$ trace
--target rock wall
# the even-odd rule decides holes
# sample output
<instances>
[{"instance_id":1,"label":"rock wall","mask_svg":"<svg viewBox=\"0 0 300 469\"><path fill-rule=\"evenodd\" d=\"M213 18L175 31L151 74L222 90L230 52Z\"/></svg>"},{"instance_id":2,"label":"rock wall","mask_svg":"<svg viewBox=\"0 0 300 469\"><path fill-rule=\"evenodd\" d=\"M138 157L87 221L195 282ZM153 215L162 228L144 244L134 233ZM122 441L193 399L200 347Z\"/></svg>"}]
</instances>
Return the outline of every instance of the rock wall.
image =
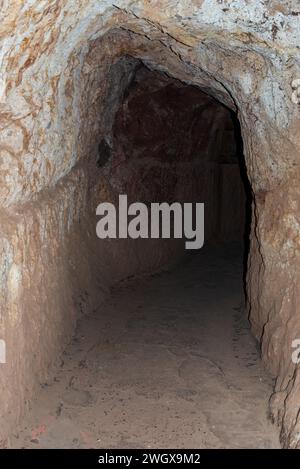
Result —
<instances>
[{"instance_id":1,"label":"rock wall","mask_svg":"<svg viewBox=\"0 0 300 469\"><path fill-rule=\"evenodd\" d=\"M114 265L122 254L128 259L132 248L127 246L107 256L102 269L94 271L93 261L105 258L105 248L87 264L88 257L79 253L78 243L94 254L94 244L89 234L93 201L99 202L99 192L106 200L111 188L95 170L99 143L105 137L111 144L114 117L139 58L148 68L161 71L187 84L191 83L237 112L241 126L248 177L254 194L248 277L248 301L253 332L261 342L263 358L277 380L271 407L273 417L281 428L282 445L295 448L300 446L299 391L300 368L291 362L291 340L300 337L300 322L297 310L299 299L299 85L300 71L299 38L299 5L297 1L250 2L245 0L155 1L66 0L24 1L13 0L1 3L0 46L0 205L1 209L0 248L1 295L0 333L8 343L8 363L0 367L1 403L1 436L3 441L28 404L38 383L42 382L49 366L57 359L74 326L79 294L86 296L86 285L91 286L90 279L106 287L112 279L105 267ZM136 269L131 260L125 270L122 275ZM159 265L162 259L156 259L154 264Z\"/></svg>"}]
</instances>

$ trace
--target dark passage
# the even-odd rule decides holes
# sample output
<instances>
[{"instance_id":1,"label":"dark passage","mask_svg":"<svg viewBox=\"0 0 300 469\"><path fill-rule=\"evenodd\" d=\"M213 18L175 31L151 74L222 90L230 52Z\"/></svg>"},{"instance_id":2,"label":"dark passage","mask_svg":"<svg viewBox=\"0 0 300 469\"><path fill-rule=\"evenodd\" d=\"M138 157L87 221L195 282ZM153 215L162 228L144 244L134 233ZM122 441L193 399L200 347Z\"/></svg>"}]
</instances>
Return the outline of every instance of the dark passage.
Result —
<instances>
[{"instance_id":1,"label":"dark passage","mask_svg":"<svg viewBox=\"0 0 300 469\"><path fill-rule=\"evenodd\" d=\"M78 324L76 335L64 354L61 365L52 381L45 384L27 420L12 442L17 447L159 448L194 448L253 447L268 448L279 447L276 433L267 418L267 401L271 391L272 381L263 368L256 343L251 335L244 308L243 275L247 246L250 210L250 193L243 162L242 143L237 119L228 109L201 91L141 66L130 84L115 118L112 145L101 139L97 164L109 179L111 186L128 196L129 202L205 202L205 247L199 251L184 251L184 244L178 241L178 258L161 272L124 281L114 286L107 301Z\"/></svg>"},{"instance_id":2,"label":"dark passage","mask_svg":"<svg viewBox=\"0 0 300 469\"><path fill-rule=\"evenodd\" d=\"M106 169L109 175L111 183L128 196L130 201L153 202L203 202L205 206L205 241L221 241L242 240L245 234L246 209L251 208L246 203L246 195L250 197L243 160L242 145L238 121L233 113L214 99L196 88L189 86L158 73L151 72L142 65L134 77L116 116L113 132L114 134L113 155Z\"/></svg>"}]
</instances>

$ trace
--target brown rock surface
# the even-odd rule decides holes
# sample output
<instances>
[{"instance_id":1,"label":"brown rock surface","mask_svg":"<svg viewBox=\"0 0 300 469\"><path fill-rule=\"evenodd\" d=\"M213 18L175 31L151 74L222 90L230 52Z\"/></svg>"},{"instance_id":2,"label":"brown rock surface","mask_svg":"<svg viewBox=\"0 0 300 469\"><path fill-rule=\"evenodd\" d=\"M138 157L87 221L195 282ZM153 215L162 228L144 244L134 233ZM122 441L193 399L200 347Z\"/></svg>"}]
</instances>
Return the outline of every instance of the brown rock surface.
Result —
<instances>
[{"instance_id":1,"label":"brown rock surface","mask_svg":"<svg viewBox=\"0 0 300 469\"><path fill-rule=\"evenodd\" d=\"M192 84L236 112L241 126L247 172L253 193L253 211L247 281L248 304L253 332L261 344L264 361L277 380L271 403L272 414L281 429L281 442L285 447L298 448L300 444L299 391L300 368L291 361L291 340L300 338L299 299L300 275L299 200L299 153L300 145L298 93L296 80L300 78L299 33L299 5L297 1L263 2L205 0L201 2L128 0L114 1L35 0L21 2L14 0L0 4L0 197L1 215L0 238L0 337L6 337L8 362L0 368L1 416L0 440L4 441L27 408L37 387L49 373L71 335L81 308L91 309L100 302L111 283L132 274L155 270L178 254L178 246L159 242L153 254L143 257L143 243L118 242L114 247L108 241L100 245L95 238L95 206L103 200L115 200L118 191L102 168L97 169L98 147L103 138L112 145L120 111L120 104L141 60L149 69L163 72L181 83L179 94L186 84ZM119 140L120 154L113 155L113 161L122 160L121 167L126 168ZM149 178L157 178L154 169L150 166ZM122 172L121 184L131 184ZM188 164L191 154L187 153L184 162Z\"/></svg>"}]
</instances>

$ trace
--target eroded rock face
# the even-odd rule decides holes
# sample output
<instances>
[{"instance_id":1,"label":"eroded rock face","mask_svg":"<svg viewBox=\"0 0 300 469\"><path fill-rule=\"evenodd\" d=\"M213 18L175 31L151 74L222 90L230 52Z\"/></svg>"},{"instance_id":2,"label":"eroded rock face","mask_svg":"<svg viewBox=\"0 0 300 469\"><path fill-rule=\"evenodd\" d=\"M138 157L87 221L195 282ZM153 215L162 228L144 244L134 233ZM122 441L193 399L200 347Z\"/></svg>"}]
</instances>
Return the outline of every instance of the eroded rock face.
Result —
<instances>
[{"instance_id":1,"label":"eroded rock face","mask_svg":"<svg viewBox=\"0 0 300 469\"><path fill-rule=\"evenodd\" d=\"M0 336L7 340L8 363L0 368L0 383L2 391L0 439L4 440L25 409L37 385L43 381L71 334L80 304L93 308L102 298L93 294L101 285L103 294L112 282L129 274L158 268L178 252L176 246L165 249L157 246L156 255L140 261L139 246L120 242L117 249L96 242L94 234L94 206L103 200L114 200L116 194L103 169L96 164L100 142L113 143L113 126L116 113L140 60L150 69L162 71L185 84L192 84L237 112L241 127L248 176L254 195L248 278L248 299L253 332L262 344L263 358L277 380L271 407L274 418L281 427L283 445L295 448L300 446L299 391L300 370L291 360L291 341L300 337L300 321L296 311L299 300L299 149L300 145L298 92L295 80L299 80L299 6L297 1L252 3L241 0L219 2L215 0L191 1L106 1L88 0L82 2L50 0L44 1L9 2L2 4L0 34L1 47L0 102L0 199L1 207L0 252L1 295ZM87 248L79 253L78 244Z\"/></svg>"}]
</instances>

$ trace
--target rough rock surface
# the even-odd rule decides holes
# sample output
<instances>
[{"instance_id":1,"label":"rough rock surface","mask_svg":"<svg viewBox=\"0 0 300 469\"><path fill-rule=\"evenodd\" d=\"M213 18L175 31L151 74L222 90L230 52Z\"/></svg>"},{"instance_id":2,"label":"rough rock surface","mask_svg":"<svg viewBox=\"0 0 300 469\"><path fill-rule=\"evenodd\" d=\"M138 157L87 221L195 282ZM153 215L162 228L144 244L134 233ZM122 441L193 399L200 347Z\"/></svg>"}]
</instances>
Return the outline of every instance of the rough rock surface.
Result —
<instances>
[{"instance_id":1,"label":"rough rock surface","mask_svg":"<svg viewBox=\"0 0 300 469\"><path fill-rule=\"evenodd\" d=\"M35 388L58 357L74 326L80 296L87 297L93 284L102 285L103 291L117 276L115 266L121 264L125 266L120 278L134 272L157 267L173 254L160 249L158 256L143 263L134 248L121 243L116 251L94 244L94 205L104 199L115 196L101 170L95 171L99 143L104 138L111 144L114 118L123 94L136 68L136 59L142 60L150 69L159 70L185 83L191 83L237 112L243 137L246 167L254 198L248 276L248 301L253 332L262 345L263 358L277 380L271 406L273 417L281 428L282 445L295 448L300 446L299 390L300 370L291 360L291 340L300 337L300 321L297 313L300 287L299 263L300 259L299 112L299 81L300 76L299 29L299 1L198 0L194 1L63 0L1 2L0 41L0 188L1 210L0 245L0 335L7 341L8 363L0 368L0 385L2 390L0 439L4 440L29 404ZM78 243L87 247L85 252L78 252Z\"/></svg>"},{"instance_id":2,"label":"rough rock surface","mask_svg":"<svg viewBox=\"0 0 300 469\"><path fill-rule=\"evenodd\" d=\"M75 336L65 351L55 375L45 383L21 426L13 432L11 443L12 448L200 448L280 448L277 429L267 417L267 403L272 387L272 381L263 366L255 340L251 334L243 306L241 244L236 242L223 244L213 250L208 245L173 268L155 275L118 283L99 311L79 321Z\"/></svg>"}]
</instances>

